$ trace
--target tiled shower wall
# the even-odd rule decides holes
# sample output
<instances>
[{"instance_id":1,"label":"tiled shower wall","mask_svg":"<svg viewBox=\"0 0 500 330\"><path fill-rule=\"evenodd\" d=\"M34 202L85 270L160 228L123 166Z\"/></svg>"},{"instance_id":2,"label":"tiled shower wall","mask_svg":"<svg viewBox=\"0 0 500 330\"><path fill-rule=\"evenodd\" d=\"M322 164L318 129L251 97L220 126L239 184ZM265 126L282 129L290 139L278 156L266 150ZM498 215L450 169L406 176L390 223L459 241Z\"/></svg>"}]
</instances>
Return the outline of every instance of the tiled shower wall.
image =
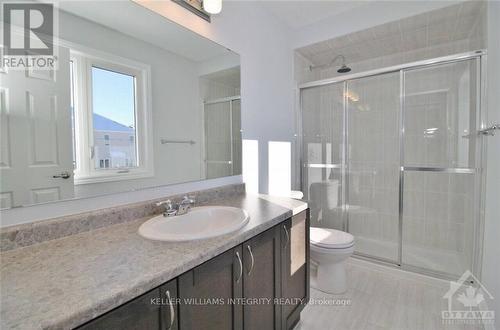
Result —
<instances>
[{"instance_id":1,"label":"tiled shower wall","mask_svg":"<svg viewBox=\"0 0 500 330\"><path fill-rule=\"evenodd\" d=\"M342 53L346 58L347 63L352 69L351 74L386 67L486 48L486 27L487 23L486 12L486 1L468 1L461 4L454 5L430 12L392 22L301 48L295 54L295 80L299 83L335 77L340 75L337 71L339 63L330 67L310 70L309 65L327 63L337 55Z\"/></svg>"}]
</instances>

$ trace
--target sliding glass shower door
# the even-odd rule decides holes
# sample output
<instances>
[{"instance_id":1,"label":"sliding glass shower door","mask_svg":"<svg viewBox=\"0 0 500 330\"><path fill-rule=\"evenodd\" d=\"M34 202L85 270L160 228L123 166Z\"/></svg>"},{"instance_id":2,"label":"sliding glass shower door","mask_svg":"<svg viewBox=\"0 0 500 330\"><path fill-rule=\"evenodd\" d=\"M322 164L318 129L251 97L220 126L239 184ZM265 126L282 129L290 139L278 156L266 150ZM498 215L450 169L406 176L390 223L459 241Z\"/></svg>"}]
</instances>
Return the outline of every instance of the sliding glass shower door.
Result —
<instances>
[{"instance_id":1,"label":"sliding glass shower door","mask_svg":"<svg viewBox=\"0 0 500 330\"><path fill-rule=\"evenodd\" d=\"M480 113L481 79L481 54L473 54L392 68L386 72L352 75L348 78L307 84L301 90L302 152L302 189L311 207L311 225L348 231L355 236L355 254L393 263L407 269L449 277L458 277L466 270L476 271L481 248L480 236L480 196L483 167L481 163L482 140L478 134L484 114Z\"/></svg>"},{"instance_id":2,"label":"sliding glass shower door","mask_svg":"<svg viewBox=\"0 0 500 330\"><path fill-rule=\"evenodd\" d=\"M457 276L472 267L474 240L478 217L479 193L479 134L478 78L479 58L409 70L404 71L404 127L403 144L404 148L402 164L404 165L402 263L408 265Z\"/></svg>"},{"instance_id":3,"label":"sliding glass shower door","mask_svg":"<svg viewBox=\"0 0 500 330\"><path fill-rule=\"evenodd\" d=\"M356 238L356 253L366 255L397 263L399 255L398 207L399 195L399 127L400 99L400 76L397 72L351 80L347 82L346 103L347 101L348 127L346 138L348 147L347 176L347 219L348 229Z\"/></svg>"},{"instance_id":4,"label":"sliding glass shower door","mask_svg":"<svg viewBox=\"0 0 500 330\"><path fill-rule=\"evenodd\" d=\"M344 215L342 211L344 207L343 188L344 136L344 83L306 89L302 93L302 124L303 151L302 155L303 165L302 171L303 179L303 191L306 199L310 201L311 217L311 226L345 230Z\"/></svg>"}]
</instances>

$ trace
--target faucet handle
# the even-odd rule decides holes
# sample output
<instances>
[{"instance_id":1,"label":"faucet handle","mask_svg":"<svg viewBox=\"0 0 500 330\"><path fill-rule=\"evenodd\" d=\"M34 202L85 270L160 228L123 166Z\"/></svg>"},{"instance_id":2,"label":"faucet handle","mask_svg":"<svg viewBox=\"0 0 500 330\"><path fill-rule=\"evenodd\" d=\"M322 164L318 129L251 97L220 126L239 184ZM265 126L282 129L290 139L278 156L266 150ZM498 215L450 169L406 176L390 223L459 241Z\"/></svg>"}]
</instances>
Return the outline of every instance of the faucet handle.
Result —
<instances>
[{"instance_id":1,"label":"faucet handle","mask_svg":"<svg viewBox=\"0 0 500 330\"><path fill-rule=\"evenodd\" d=\"M172 207L172 203L170 199L168 200L155 203L156 206L161 206L166 204L166 208L170 208Z\"/></svg>"},{"instance_id":2,"label":"faucet handle","mask_svg":"<svg viewBox=\"0 0 500 330\"><path fill-rule=\"evenodd\" d=\"M196 196L190 196L186 195L183 197L183 201L182 199L181 204L194 204L196 202L195 197Z\"/></svg>"},{"instance_id":3,"label":"faucet handle","mask_svg":"<svg viewBox=\"0 0 500 330\"><path fill-rule=\"evenodd\" d=\"M170 201L172 200L167 200L165 201L164 201L156 203L156 206L160 206L165 205L165 208L163 214L166 217L171 216L175 216L177 213L177 209L174 207L172 202Z\"/></svg>"}]
</instances>

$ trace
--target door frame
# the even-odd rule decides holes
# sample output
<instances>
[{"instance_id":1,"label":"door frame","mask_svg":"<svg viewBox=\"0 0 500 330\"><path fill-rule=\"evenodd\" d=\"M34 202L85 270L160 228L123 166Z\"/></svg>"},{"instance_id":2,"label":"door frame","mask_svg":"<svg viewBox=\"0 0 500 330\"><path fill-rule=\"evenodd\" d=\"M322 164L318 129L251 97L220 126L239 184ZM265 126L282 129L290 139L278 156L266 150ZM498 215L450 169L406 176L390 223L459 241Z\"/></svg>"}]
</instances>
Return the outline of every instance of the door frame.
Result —
<instances>
[{"instance_id":1,"label":"door frame","mask_svg":"<svg viewBox=\"0 0 500 330\"><path fill-rule=\"evenodd\" d=\"M404 175L405 170L422 170L422 168L405 167L403 163L404 159L404 106L405 96L404 73L409 70L426 68L438 65L448 64L476 59L476 114L477 118L476 129L484 129L486 125L485 91L487 50L477 50L468 52L408 63L336 77L303 83L297 86L299 91L297 120L299 153L300 174L300 187L303 192L306 188L307 172L304 156L303 135L303 114L302 91L311 88L343 83L344 92L343 131L344 146L342 152L342 193L342 199L345 205L349 205L348 194L348 137L348 108L346 90L350 80L377 76L392 73L399 73L400 77L399 147L400 159L398 216L398 260L396 261L355 252L356 257L396 267L402 269L447 280L456 280L458 276L447 273L402 263L403 233L403 207ZM438 172L469 173L476 172L479 177L474 179L474 188L475 192L474 209L475 218L474 222L473 245L471 269L478 279L481 279L482 252L484 225L484 208L486 152L486 144L483 137L479 137L475 157L476 162L476 171L466 168L435 168L423 169ZM349 220L348 213L344 211L343 216L344 229L349 230ZM329 164L314 164L318 166L326 166Z\"/></svg>"}]
</instances>

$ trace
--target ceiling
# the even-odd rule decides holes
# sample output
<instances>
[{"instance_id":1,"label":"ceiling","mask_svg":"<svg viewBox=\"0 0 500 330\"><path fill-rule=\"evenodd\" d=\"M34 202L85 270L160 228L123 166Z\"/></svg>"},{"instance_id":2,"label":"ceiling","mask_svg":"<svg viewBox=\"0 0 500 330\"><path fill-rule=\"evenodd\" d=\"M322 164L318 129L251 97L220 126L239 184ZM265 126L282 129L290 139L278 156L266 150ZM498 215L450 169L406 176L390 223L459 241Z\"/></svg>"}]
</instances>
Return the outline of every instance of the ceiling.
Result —
<instances>
[{"instance_id":1,"label":"ceiling","mask_svg":"<svg viewBox=\"0 0 500 330\"><path fill-rule=\"evenodd\" d=\"M199 35L131 1L60 1L59 8L72 14L94 22L157 46L171 52L191 60L198 62L204 61L227 53L229 51L224 47L219 45L214 42ZM148 25L143 23L148 21Z\"/></svg>"},{"instance_id":2,"label":"ceiling","mask_svg":"<svg viewBox=\"0 0 500 330\"><path fill-rule=\"evenodd\" d=\"M329 64L336 55L341 54L345 56L348 64L384 56L442 45L471 38L474 33L478 34L478 25L482 20L481 12L485 5L485 1L470 1L388 23L364 30L297 49L298 52L311 62L315 66L323 66Z\"/></svg>"},{"instance_id":3,"label":"ceiling","mask_svg":"<svg viewBox=\"0 0 500 330\"><path fill-rule=\"evenodd\" d=\"M297 29L343 13L360 7L368 4L371 0L348 1L330 0L314 1L316 0L304 1L297 1L283 0L281 1L262 1L261 6L263 7L285 25L291 29Z\"/></svg>"}]
</instances>

